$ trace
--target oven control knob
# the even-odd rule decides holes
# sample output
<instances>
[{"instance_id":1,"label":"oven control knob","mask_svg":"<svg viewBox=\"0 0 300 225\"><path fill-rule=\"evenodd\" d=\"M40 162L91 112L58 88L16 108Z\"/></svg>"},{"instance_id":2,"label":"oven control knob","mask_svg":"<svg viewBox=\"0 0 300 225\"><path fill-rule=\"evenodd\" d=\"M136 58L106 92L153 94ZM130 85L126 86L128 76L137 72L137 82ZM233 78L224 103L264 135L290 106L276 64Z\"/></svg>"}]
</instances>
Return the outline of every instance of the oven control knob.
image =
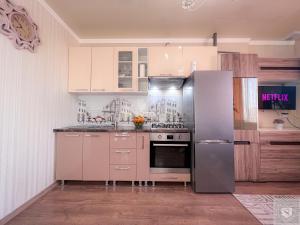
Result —
<instances>
[{"instance_id":1,"label":"oven control knob","mask_svg":"<svg viewBox=\"0 0 300 225\"><path fill-rule=\"evenodd\" d=\"M162 135L158 135L158 139L162 139Z\"/></svg>"}]
</instances>

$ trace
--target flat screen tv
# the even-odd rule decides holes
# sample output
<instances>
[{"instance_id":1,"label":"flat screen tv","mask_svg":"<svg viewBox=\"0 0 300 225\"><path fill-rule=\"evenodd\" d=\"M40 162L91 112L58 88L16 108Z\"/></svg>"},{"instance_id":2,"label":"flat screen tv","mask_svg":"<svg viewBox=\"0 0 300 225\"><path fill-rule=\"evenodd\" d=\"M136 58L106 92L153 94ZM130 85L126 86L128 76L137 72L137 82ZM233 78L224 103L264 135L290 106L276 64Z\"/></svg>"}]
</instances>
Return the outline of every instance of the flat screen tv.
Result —
<instances>
[{"instance_id":1,"label":"flat screen tv","mask_svg":"<svg viewBox=\"0 0 300 225\"><path fill-rule=\"evenodd\" d=\"M296 87L294 86L259 86L258 89L258 107L259 109L268 110L296 110Z\"/></svg>"}]
</instances>

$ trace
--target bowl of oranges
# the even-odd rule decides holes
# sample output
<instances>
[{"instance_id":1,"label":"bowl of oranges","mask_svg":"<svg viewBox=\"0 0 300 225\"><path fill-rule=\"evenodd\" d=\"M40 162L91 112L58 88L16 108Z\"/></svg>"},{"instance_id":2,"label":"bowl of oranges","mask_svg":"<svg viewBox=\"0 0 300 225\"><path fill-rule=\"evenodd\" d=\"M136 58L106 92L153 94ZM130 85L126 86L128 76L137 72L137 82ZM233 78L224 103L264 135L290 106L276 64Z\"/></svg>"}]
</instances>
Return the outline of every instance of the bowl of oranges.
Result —
<instances>
[{"instance_id":1,"label":"bowl of oranges","mask_svg":"<svg viewBox=\"0 0 300 225\"><path fill-rule=\"evenodd\" d=\"M142 128L145 121L145 118L142 116L141 115L133 117L132 121L134 124L136 129L140 129Z\"/></svg>"}]
</instances>

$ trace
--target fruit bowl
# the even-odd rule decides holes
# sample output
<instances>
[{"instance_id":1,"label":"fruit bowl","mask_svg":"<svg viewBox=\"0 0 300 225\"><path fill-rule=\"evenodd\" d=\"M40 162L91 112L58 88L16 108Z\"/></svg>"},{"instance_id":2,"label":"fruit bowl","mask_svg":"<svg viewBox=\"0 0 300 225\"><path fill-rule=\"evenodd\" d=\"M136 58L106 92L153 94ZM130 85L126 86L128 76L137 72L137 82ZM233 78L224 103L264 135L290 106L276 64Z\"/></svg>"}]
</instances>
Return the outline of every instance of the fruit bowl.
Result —
<instances>
[{"instance_id":1,"label":"fruit bowl","mask_svg":"<svg viewBox=\"0 0 300 225\"><path fill-rule=\"evenodd\" d=\"M132 120L132 121L134 124L136 128L136 129L140 129L142 128L145 121L144 117L142 116L135 116Z\"/></svg>"}]
</instances>

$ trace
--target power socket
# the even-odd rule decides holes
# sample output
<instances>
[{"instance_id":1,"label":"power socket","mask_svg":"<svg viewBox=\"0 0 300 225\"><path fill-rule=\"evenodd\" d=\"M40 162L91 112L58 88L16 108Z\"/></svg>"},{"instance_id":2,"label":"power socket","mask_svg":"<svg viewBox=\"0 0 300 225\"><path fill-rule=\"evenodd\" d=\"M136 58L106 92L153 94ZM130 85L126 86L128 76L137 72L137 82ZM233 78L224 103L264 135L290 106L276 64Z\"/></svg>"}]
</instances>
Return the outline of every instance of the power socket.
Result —
<instances>
[{"instance_id":1,"label":"power socket","mask_svg":"<svg viewBox=\"0 0 300 225\"><path fill-rule=\"evenodd\" d=\"M282 113L281 114L282 118L288 118L288 115L290 115L286 112Z\"/></svg>"}]
</instances>

